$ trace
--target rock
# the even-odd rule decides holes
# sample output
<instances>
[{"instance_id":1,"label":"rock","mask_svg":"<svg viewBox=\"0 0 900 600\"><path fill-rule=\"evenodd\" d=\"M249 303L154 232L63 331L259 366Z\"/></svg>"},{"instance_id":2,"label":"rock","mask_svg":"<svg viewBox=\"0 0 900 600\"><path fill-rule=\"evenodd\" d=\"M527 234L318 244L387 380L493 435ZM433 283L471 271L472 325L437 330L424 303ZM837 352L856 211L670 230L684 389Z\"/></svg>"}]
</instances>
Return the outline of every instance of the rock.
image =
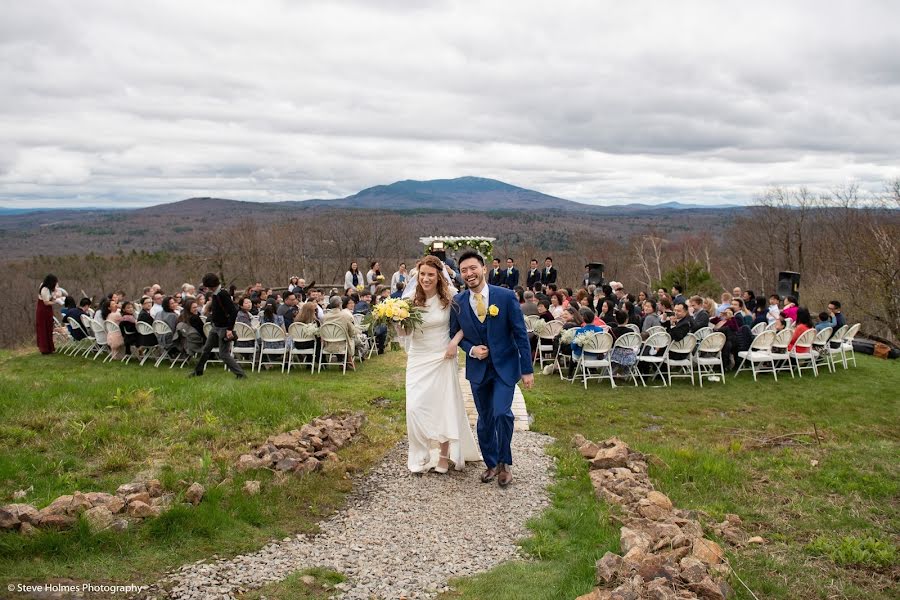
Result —
<instances>
[{"instance_id":1,"label":"rock","mask_svg":"<svg viewBox=\"0 0 900 600\"><path fill-rule=\"evenodd\" d=\"M684 581L688 583L698 583L707 577L707 571L705 565L699 560L690 557L686 557L681 560L679 565L681 569L681 576Z\"/></svg>"},{"instance_id":2,"label":"rock","mask_svg":"<svg viewBox=\"0 0 900 600\"><path fill-rule=\"evenodd\" d=\"M660 578L666 578L670 576L669 572L665 568L665 561L662 557L654 555L648 555L640 564L638 571L643 580L648 581Z\"/></svg>"},{"instance_id":3,"label":"rock","mask_svg":"<svg viewBox=\"0 0 900 600\"><path fill-rule=\"evenodd\" d=\"M748 545L749 544L764 544L768 542L762 537L758 536L753 536L747 540Z\"/></svg>"},{"instance_id":4,"label":"rock","mask_svg":"<svg viewBox=\"0 0 900 600\"><path fill-rule=\"evenodd\" d=\"M721 563L724 557L724 553L722 549L717 543L705 538L696 538L693 544L691 555L707 564L713 565Z\"/></svg>"},{"instance_id":5,"label":"rock","mask_svg":"<svg viewBox=\"0 0 900 600\"><path fill-rule=\"evenodd\" d=\"M32 535L36 533L35 527L31 524L26 522L22 522L19 527L19 533L22 535Z\"/></svg>"},{"instance_id":6,"label":"rock","mask_svg":"<svg viewBox=\"0 0 900 600\"><path fill-rule=\"evenodd\" d=\"M301 428L301 437L310 438L314 436L318 437L321 433L320 429L310 424L304 424Z\"/></svg>"},{"instance_id":7,"label":"rock","mask_svg":"<svg viewBox=\"0 0 900 600\"><path fill-rule=\"evenodd\" d=\"M62 514L48 514L41 517L40 526L44 528L60 530L69 528L73 526L76 520L75 517Z\"/></svg>"},{"instance_id":8,"label":"rock","mask_svg":"<svg viewBox=\"0 0 900 600\"><path fill-rule=\"evenodd\" d=\"M158 516L161 512L159 508L153 507L141 501L135 501L127 505L127 514L132 517L139 518L146 518L154 516Z\"/></svg>"},{"instance_id":9,"label":"rock","mask_svg":"<svg viewBox=\"0 0 900 600\"><path fill-rule=\"evenodd\" d=\"M588 440L581 434L576 434L572 440L572 446L577 449L584 445Z\"/></svg>"},{"instance_id":10,"label":"rock","mask_svg":"<svg viewBox=\"0 0 900 600\"><path fill-rule=\"evenodd\" d=\"M189 487L185 493L185 500L196 506L200 503L205 493L205 490L203 486L197 482L193 482Z\"/></svg>"},{"instance_id":11,"label":"rock","mask_svg":"<svg viewBox=\"0 0 900 600\"><path fill-rule=\"evenodd\" d=\"M696 593L698 597L707 600L725 600L725 596L721 588L708 576L698 583L690 583L687 588Z\"/></svg>"},{"instance_id":12,"label":"rock","mask_svg":"<svg viewBox=\"0 0 900 600\"><path fill-rule=\"evenodd\" d=\"M236 464L237 471L242 472L253 469L258 469L266 467L268 465L268 461L249 454L245 454L240 456Z\"/></svg>"},{"instance_id":13,"label":"rock","mask_svg":"<svg viewBox=\"0 0 900 600\"><path fill-rule=\"evenodd\" d=\"M646 597L650 600L676 600L677 597L671 583L665 579L658 578L649 582L646 589Z\"/></svg>"},{"instance_id":14,"label":"rock","mask_svg":"<svg viewBox=\"0 0 900 600\"><path fill-rule=\"evenodd\" d=\"M600 450L599 446L593 442L588 441L577 448L582 457L589 460L594 458Z\"/></svg>"},{"instance_id":15,"label":"rock","mask_svg":"<svg viewBox=\"0 0 900 600\"><path fill-rule=\"evenodd\" d=\"M300 465L297 470L299 472L313 472L318 469L320 464L318 460L314 457L310 457Z\"/></svg>"},{"instance_id":16,"label":"rock","mask_svg":"<svg viewBox=\"0 0 900 600\"><path fill-rule=\"evenodd\" d=\"M637 546L630 549L623 557L623 562L628 566L632 568L636 568L646 559L647 555L646 550Z\"/></svg>"},{"instance_id":17,"label":"rock","mask_svg":"<svg viewBox=\"0 0 900 600\"><path fill-rule=\"evenodd\" d=\"M136 493L127 495L125 499L126 503L129 504L136 501L139 501L149 505L151 501L150 494L146 491Z\"/></svg>"},{"instance_id":18,"label":"rock","mask_svg":"<svg viewBox=\"0 0 900 600\"><path fill-rule=\"evenodd\" d=\"M591 469L608 469L616 467L626 467L628 460L628 447L622 442L616 438L611 438L601 443L600 449L591 461Z\"/></svg>"},{"instance_id":19,"label":"rock","mask_svg":"<svg viewBox=\"0 0 900 600\"><path fill-rule=\"evenodd\" d=\"M150 504L152 507L159 508L161 511L169 508L174 500L174 493L169 493L157 497L151 498Z\"/></svg>"},{"instance_id":20,"label":"rock","mask_svg":"<svg viewBox=\"0 0 900 600\"><path fill-rule=\"evenodd\" d=\"M72 498L67 508L67 514L76 515L81 513L91 508L92 505L86 494L76 490L72 496Z\"/></svg>"},{"instance_id":21,"label":"rock","mask_svg":"<svg viewBox=\"0 0 900 600\"><path fill-rule=\"evenodd\" d=\"M164 492L161 482L157 479L152 479L146 482L147 491L151 498L156 498L162 496Z\"/></svg>"},{"instance_id":22,"label":"rock","mask_svg":"<svg viewBox=\"0 0 900 600\"><path fill-rule=\"evenodd\" d=\"M260 494L260 481L253 480L249 480L244 483L243 488L244 493L250 496L254 496Z\"/></svg>"},{"instance_id":23,"label":"rock","mask_svg":"<svg viewBox=\"0 0 900 600\"><path fill-rule=\"evenodd\" d=\"M311 436L309 439L310 443L315 450L321 450L323 447L323 441L320 437L316 436Z\"/></svg>"},{"instance_id":24,"label":"rock","mask_svg":"<svg viewBox=\"0 0 900 600\"><path fill-rule=\"evenodd\" d=\"M671 514L666 510L655 504L651 503L647 500L640 500L638 508L638 513L645 518L656 521L663 521Z\"/></svg>"},{"instance_id":25,"label":"rock","mask_svg":"<svg viewBox=\"0 0 900 600\"><path fill-rule=\"evenodd\" d=\"M627 553L634 548L638 548L646 552L649 548L651 542L650 537L646 533L625 527L620 527L620 544L622 551Z\"/></svg>"},{"instance_id":26,"label":"rock","mask_svg":"<svg viewBox=\"0 0 900 600\"><path fill-rule=\"evenodd\" d=\"M601 596L601 590L594 588L592 591L580 596L575 599L577 600L600 600Z\"/></svg>"},{"instance_id":27,"label":"rock","mask_svg":"<svg viewBox=\"0 0 900 600\"><path fill-rule=\"evenodd\" d=\"M279 449L285 448L292 449L296 449L298 446L298 438L288 433L282 433L268 440Z\"/></svg>"},{"instance_id":28,"label":"rock","mask_svg":"<svg viewBox=\"0 0 900 600\"><path fill-rule=\"evenodd\" d=\"M609 584L619 579L623 566L623 558L611 552L606 552L602 558L596 562L596 581L599 583Z\"/></svg>"},{"instance_id":29,"label":"rock","mask_svg":"<svg viewBox=\"0 0 900 600\"><path fill-rule=\"evenodd\" d=\"M144 482L130 482L122 485L117 488L116 495L123 496L123 497L128 495L146 491L147 487Z\"/></svg>"},{"instance_id":30,"label":"rock","mask_svg":"<svg viewBox=\"0 0 900 600\"><path fill-rule=\"evenodd\" d=\"M0 529L13 529L23 523L32 524L36 523L39 519L39 511L31 505L18 503L16 504L11 504L0 507Z\"/></svg>"},{"instance_id":31,"label":"rock","mask_svg":"<svg viewBox=\"0 0 900 600\"><path fill-rule=\"evenodd\" d=\"M738 515L734 514L725 514L725 521L729 524L734 527L742 527L742 520Z\"/></svg>"},{"instance_id":32,"label":"rock","mask_svg":"<svg viewBox=\"0 0 900 600\"><path fill-rule=\"evenodd\" d=\"M295 471L302 462L298 460L293 458L284 458L279 460L275 466L275 469L279 471Z\"/></svg>"},{"instance_id":33,"label":"rock","mask_svg":"<svg viewBox=\"0 0 900 600\"><path fill-rule=\"evenodd\" d=\"M70 495L64 495L59 497L41 510L41 519L45 516L65 515L68 514L68 509L74 496Z\"/></svg>"},{"instance_id":34,"label":"rock","mask_svg":"<svg viewBox=\"0 0 900 600\"><path fill-rule=\"evenodd\" d=\"M129 521L124 518L117 518L111 523L110 528L115 531L124 531L128 529L130 525Z\"/></svg>"},{"instance_id":35,"label":"rock","mask_svg":"<svg viewBox=\"0 0 900 600\"><path fill-rule=\"evenodd\" d=\"M305 584L306 585L310 586L314 585L316 582L316 578L310 575L305 575L300 578L301 582Z\"/></svg>"},{"instance_id":36,"label":"rock","mask_svg":"<svg viewBox=\"0 0 900 600\"><path fill-rule=\"evenodd\" d=\"M109 527L112 523L114 519L112 512L104 506L96 506L84 512L84 517L88 524L91 532L96 533Z\"/></svg>"},{"instance_id":37,"label":"rock","mask_svg":"<svg viewBox=\"0 0 900 600\"><path fill-rule=\"evenodd\" d=\"M720 535L729 543L735 546L743 546L747 541L747 534L740 529L733 527L727 527L729 528L722 529Z\"/></svg>"},{"instance_id":38,"label":"rock","mask_svg":"<svg viewBox=\"0 0 900 600\"><path fill-rule=\"evenodd\" d=\"M647 494L646 499L657 506L668 512L673 511L673 505L670 499L666 495L654 490Z\"/></svg>"}]
</instances>

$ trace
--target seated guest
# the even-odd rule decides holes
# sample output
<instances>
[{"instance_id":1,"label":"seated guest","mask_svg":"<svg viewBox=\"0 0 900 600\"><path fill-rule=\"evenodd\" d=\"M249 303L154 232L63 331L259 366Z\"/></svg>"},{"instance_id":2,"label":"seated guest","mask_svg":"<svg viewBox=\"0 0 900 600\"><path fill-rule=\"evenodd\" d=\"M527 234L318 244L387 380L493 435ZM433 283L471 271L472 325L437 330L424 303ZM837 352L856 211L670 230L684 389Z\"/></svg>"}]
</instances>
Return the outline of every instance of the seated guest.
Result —
<instances>
[{"instance_id":1,"label":"seated guest","mask_svg":"<svg viewBox=\"0 0 900 600\"><path fill-rule=\"evenodd\" d=\"M188 300L185 304L176 326L177 337L180 342L181 350L187 354L192 355L201 353L206 342L206 337L203 327L203 323L199 315L199 307L195 300Z\"/></svg>"},{"instance_id":2,"label":"seated guest","mask_svg":"<svg viewBox=\"0 0 900 600\"><path fill-rule=\"evenodd\" d=\"M274 323L284 330L284 319L281 315L277 315L274 302L266 304L260 319L260 324L269 323ZM276 342L265 342L263 346L267 349L275 349L283 347L283 342Z\"/></svg>"},{"instance_id":3,"label":"seated guest","mask_svg":"<svg viewBox=\"0 0 900 600\"><path fill-rule=\"evenodd\" d=\"M355 310L356 302L353 296L345 296L341 298L342 306L342 310L348 313L352 316Z\"/></svg>"},{"instance_id":4,"label":"seated guest","mask_svg":"<svg viewBox=\"0 0 900 600\"><path fill-rule=\"evenodd\" d=\"M798 321L797 320L798 307L796 303L797 301L796 297L792 296L787 296L784 301L784 307L782 311L783 314L794 321Z\"/></svg>"},{"instance_id":5,"label":"seated guest","mask_svg":"<svg viewBox=\"0 0 900 600\"><path fill-rule=\"evenodd\" d=\"M743 300L739 298L733 298L731 301L732 310L735 317L739 317L742 325L746 325L752 327L754 320L754 315L747 308Z\"/></svg>"},{"instance_id":6,"label":"seated guest","mask_svg":"<svg viewBox=\"0 0 900 600\"><path fill-rule=\"evenodd\" d=\"M837 330L837 328L844 326L846 323L844 315L842 313L841 302L833 299L828 305L828 309L833 329Z\"/></svg>"},{"instance_id":7,"label":"seated guest","mask_svg":"<svg viewBox=\"0 0 900 600\"><path fill-rule=\"evenodd\" d=\"M709 314L703 305L703 300L700 296L696 295L690 298L689 302L689 306L692 317L692 321L691 332L695 332L701 328L709 326Z\"/></svg>"},{"instance_id":8,"label":"seated guest","mask_svg":"<svg viewBox=\"0 0 900 600\"><path fill-rule=\"evenodd\" d=\"M721 295L721 303L716 306L715 316L721 316L727 308L731 308L731 303L733 298L732 294L724 291Z\"/></svg>"},{"instance_id":9,"label":"seated guest","mask_svg":"<svg viewBox=\"0 0 900 600\"><path fill-rule=\"evenodd\" d=\"M90 298L84 297L79 302L79 307L82 312L87 315L91 318L93 318L94 310L92 307L92 303Z\"/></svg>"},{"instance_id":10,"label":"seated guest","mask_svg":"<svg viewBox=\"0 0 900 600\"><path fill-rule=\"evenodd\" d=\"M354 320L351 312L342 308L342 304L348 304L352 300L347 297L347 302L343 302L340 296L332 296L328 302L328 308L325 312L322 321L322 325L332 324L336 324L347 333L350 345L350 355L346 358L352 366L352 359L355 353L355 341L356 329ZM339 352L342 350L334 344L328 344L323 348L324 352Z\"/></svg>"},{"instance_id":11,"label":"seated guest","mask_svg":"<svg viewBox=\"0 0 900 600\"><path fill-rule=\"evenodd\" d=\"M524 302L522 305L522 312L524 316L535 316L539 315L538 305L535 301L535 293L529 290L523 293Z\"/></svg>"},{"instance_id":12,"label":"seated guest","mask_svg":"<svg viewBox=\"0 0 900 600\"><path fill-rule=\"evenodd\" d=\"M140 310L137 317L137 321L146 323L148 325L152 328L154 320L150 313L153 305L153 301L151 297L145 296L140 299ZM139 345L143 347L152 347L158 345L158 340L154 334L148 334L144 335L141 335Z\"/></svg>"},{"instance_id":13,"label":"seated guest","mask_svg":"<svg viewBox=\"0 0 900 600\"><path fill-rule=\"evenodd\" d=\"M549 296L551 304L549 310L554 319L559 319L564 311L562 295L558 292Z\"/></svg>"},{"instance_id":14,"label":"seated guest","mask_svg":"<svg viewBox=\"0 0 900 600\"><path fill-rule=\"evenodd\" d=\"M284 298L284 302L277 310L277 314L283 318L285 331L290 326L299 310L298 305L298 299L296 293L292 292L288 292Z\"/></svg>"},{"instance_id":15,"label":"seated guest","mask_svg":"<svg viewBox=\"0 0 900 600\"><path fill-rule=\"evenodd\" d=\"M665 316L670 318L674 316L674 308L671 299L666 296L660 299L657 304L657 308L659 317L662 325Z\"/></svg>"},{"instance_id":16,"label":"seated guest","mask_svg":"<svg viewBox=\"0 0 900 600\"><path fill-rule=\"evenodd\" d=\"M601 302L601 310L598 317L605 323L611 323L615 322L615 301L609 298L603 298Z\"/></svg>"},{"instance_id":17,"label":"seated guest","mask_svg":"<svg viewBox=\"0 0 900 600\"><path fill-rule=\"evenodd\" d=\"M581 308L578 312L582 320L583 324L576 329L575 334L576 339L580 335L594 332L603 334L604 328L593 324L596 318L595 313L589 308ZM570 346L573 359L570 363L568 377L571 379L574 374L575 364L582 355L583 349L574 339ZM597 358L591 353L587 353L587 358Z\"/></svg>"},{"instance_id":18,"label":"seated guest","mask_svg":"<svg viewBox=\"0 0 900 600\"><path fill-rule=\"evenodd\" d=\"M124 342L125 355L131 355L132 349L141 346L141 340L142 336L138 333L136 326L137 322L135 313L136 307L133 302L125 301L120 309L121 317L119 324L120 329Z\"/></svg>"},{"instance_id":19,"label":"seated guest","mask_svg":"<svg viewBox=\"0 0 900 600\"><path fill-rule=\"evenodd\" d=\"M120 329L118 332L113 332L107 333L107 344L109 345L113 359L120 359L124 357L124 339ZM109 321L118 325L122 318L117 301L115 299L106 301L101 307L101 311L105 321Z\"/></svg>"},{"instance_id":20,"label":"seated guest","mask_svg":"<svg viewBox=\"0 0 900 600\"><path fill-rule=\"evenodd\" d=\"M627 325L629 321L627 311L621 310L616 310L614 313L614 319L613 323L609 329L609 331L612 336L614 341L622 335L626 333L631 333L632 331Z\"/></svg>"},{"instance_id":21,"label":"seated guest","mask_svg":"<svg viewBox=\"0 0 900 600\"><path fill-rule=\"evenodd\" d=\"M834 325L828 312L822 311L824 312L820 312L818 316L819 322L815 324L815 328L817 332L829 327L834 328Z\"/></svg>"},{"instance_id":22,"label":"seated guest","mask_svg":"<svg viewBox=\"0 0 900 600\"><path fill-rule=\"evenodd\" d=\"M788 351L793 350L797 353L808 353L810 350L810 346L800 347L802 346L796 346L796 342L803 333L814 327L808 308L797 308L796 316L794 333L788 346Z\"/></svg>"},{"instance_id":23,"label":"seated guest","mask_svg":"<svg viewBox=\"0 0 900 600\"><path fill-rule=\"evenodd\" d=\"M157 336L164 348L165 347L170 354L172 350L177 350L176 345L176 338L175 333L177 326L178 317L176 313L176 304L174 298L170 296L163 297L161 305L162 311L155 320L161 321L167 324L173 333L166 334L162 336Z\"/></svg>"},{"instance_id":24,"label":"seated guest","mask_svg":"<svg viewBox=\"0 0 900 600\"><path fill-rule=\"evenodd\" d=\"M363 314L363 315L367 314L371 311L372 299L372 293L365 289L364 291L359 293L359 302L354 301L353 308L350 308L350 313ZM352 294L349 298L354 299Z\"/></svg>"},{"instance_id":25,"label":"seated guest","mask_svg":"<svg viewBox=\"0 0 900 600\"><path fill-rule=\"evenodd\" d=\"M554 317L549 310L547 306L543 301L539 301L537 305L538 305L538 316L546 322L554 321Z\"/></svg>"},{"instance_id":26,"label":"seated guest","mask_svg":"<svg viewBox=\"0 0 900 600\"><path fill-rule=\"evenodd\" d=\"M84 330L82 322L82 316L86 314L76 305L73 297L67 296L65 300L65 304L62 311L65 321L64 321L69 333L75 341L84 340L87 336ZM73 319L78 324L78 328L73 328L68 319Z\"/></svg>"},{"instance_id":27,"label":"seated guest","mask_svg":"<svg viewBox=\"0 0 900 600\"><path fill-rule=\"evenodd\" d=\"M713 329L718 331L719 330L729 329L733 332L738 332L743 325L743 320L736 317L731 307L725 309L725 310L721 316L713 318L710 322Z\"/></svg>"},{"instance_id":28,"label":"seated guest","mask_svg":"<svg viewBox=\"0 0 900 600\"><path fill-rule=\"evenodd\" d=\"M297 317L293 323L299 323L318 326L317 313L317 305L313 302L306 302L301 307ZM305 349L316 348L318 337L312 340L300 341L294 340L294 346L298 349Z\"/></svg>"},{"instance_id":29,"label":"seated guest","mask_svg":"<svg viewBox=\"0 0 900 600\"><path fill-rule=\"evenodd\" d=\"M744 290L742 298L745 305L750 312L755 314L757 302L754 290Z\"/></svg>"},{"instance_id":30,"label":"seated guest","mask_svg":"<svg viewBox=\"0 0 900 600\"><path fill-rule=\"evenodd\" d=\"M252 327L252 318L253 316L252 311L253 305L252 301L249 297L245 296L238 301L238 313L236 318L236 322L240 322Z\"/></svg>"},{"instance_id":31,"label":"seated guest","mask_svg":"<svg viewBox=\"0 0 900 600\"><path fill-rule=\"evenodd\" d=\"M657 311L656 302L651 299L646 299L643 304L643 319L641 327L642 337L644 340L650 335L646 332L652 327L656 327L661 326L661 323L656 311Z\"/></svg>"},{"instance_id":32,"label":"seated guest","mask_svg":"<svg viewBox=\"0 0 900 600\"><path fill-rule=\"evenodd\" d=\"M780 310L781 299L778 294L773 294L768 297L767 316L767 323L770 324L774 322L776 318L781 315L781 308Z\"/></svg>"},{"instance_id":33,"label":"seated guest","mask_svg":"<svg viewBox=\"0 0 900 600\"><path fill-rule=\"evenodd\" d=\"M574 306L565 309L559 318L563 322L562 331L553 339L554 353L555 355L558 348L560 353L567 356L571 356L571 345L567 344L559 348L559 343L562 332L570 329L577 328L583 325L583 319L579 311Z\"/></svg>"},{"instance_id":34,"label":"seated guest","mask_svg":"<svg viewBox=\"0 0 900 600\"><path fill-rule=\"evenodd\" d=\"M163 305L162 305L164 298L163 294L157 291L152 295L153 303L150 313L151 316L155 321L163 311Z\"/></svg>"},{"instance_id":35,"label":"seated guest","mask_svg":"<svg viewBox=\"0 0 900 600\"><path fill-rule=\"evenodd\" d=\"M673 342L679 341L685 338L691 332L692 322L687 306L684 302L679 302L674 305L673 317L666 316L661 322L668 332ZM669 353L676 360L683 360L688 356L684 353L677 353Z\"/></svg>"},{"instance_id":36,"label":"seated guest","mask_svg":"<svg viewBox=\"0 0 900 600\"><path fill-rule=\"evenodd\" d=\"M397 283L396 287L396 291L390 294L390 298L401 299L406 286L405 282L402 281Z\"/></svg>"},{"instance_id":37,"label":"seated guest","mask_svg":"<svg viewBox=\"0 0 900 600\"><path fill-rule=\"evenodd\" d=\"M637 305L642 307L644 302L651 298L649 296L645 291L642 290L638 292L636 300Z\"/></svg>"},{"instance_id":38,"label":"seated guest","mask_svg":"<svg viewBox=\"0 0 900 600\"><path fill-rule=\"evenodd\" d=\"M631 348L618 347L613 349L610 356L610 361L620 369L624 367L629 368L636 364L637 360L637 356L635 350ZM615 312L616 325L611 328L610 332L614 340L618 340L623 335L629 333L633 333L631 329L626 326L629 320L627 311L619 310Z\"/></svg>"}]
</instances>

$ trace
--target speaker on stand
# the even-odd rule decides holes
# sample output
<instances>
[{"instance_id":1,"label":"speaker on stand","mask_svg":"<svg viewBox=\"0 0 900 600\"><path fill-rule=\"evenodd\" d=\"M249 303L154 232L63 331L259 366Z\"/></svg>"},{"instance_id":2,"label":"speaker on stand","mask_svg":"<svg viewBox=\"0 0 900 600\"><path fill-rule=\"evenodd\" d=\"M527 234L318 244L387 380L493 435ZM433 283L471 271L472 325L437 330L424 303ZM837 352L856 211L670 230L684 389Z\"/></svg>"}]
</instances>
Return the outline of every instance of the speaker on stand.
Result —
<instances>
[{"instance_id":1,"label":"speaker on stand","mask_svg":"<svg viewBox=\"0 0 900 600\"><path fill-rule=\"evenodd\" d=\"M586 265L588 272L588 285L594 285L599 286L603 284L604 280L603 276L604 272L604 264L592 262Z\"/></svg>"},{"instance_id":2,"label":"speaker on stand","mask_svg":"<svg viewBox=\"0 0 900 600\"><path fill-rule=\"evenodd\" d=\"M776 288L776 293L783 299L787 296L792 296L796 298L799 304L799 293L800 273L794 272L786 272L779 272Z\"/></svg>"}]
</instances>

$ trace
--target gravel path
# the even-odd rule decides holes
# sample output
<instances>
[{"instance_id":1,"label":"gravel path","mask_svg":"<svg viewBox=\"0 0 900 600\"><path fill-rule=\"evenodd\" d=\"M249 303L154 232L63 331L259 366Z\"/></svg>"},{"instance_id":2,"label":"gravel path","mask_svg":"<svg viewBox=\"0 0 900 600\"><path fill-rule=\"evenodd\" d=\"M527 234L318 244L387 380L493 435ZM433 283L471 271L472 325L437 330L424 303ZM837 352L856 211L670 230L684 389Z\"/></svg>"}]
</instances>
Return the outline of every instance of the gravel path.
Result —
<instances>
[{"instance_id":1,"label":"gravel path","mask_svg":"<svg viewBox=\"0 0 900 600\"><path fill-rule=\"evenodd\" d=\"M300 535L269 544L256 553L210 563L194 563L182 567L160 583L169 598L184 599L233 598L237 593L282 579L294 571L312 567L326 567L344 574L348 579L337 587L346 599L395 598L430 598L447 589L448 579L483 572L503 562L520 556L516 541L529 534L524 523L548 506L547 486L551 483L553 460L543 451L552 438L532 432L516 432L513 438L514 482L507 490L478 480L484 464L470 464L463 472L452 471L447 475L413 475L406 470L406 442L395 447L376 468L358 482L346 508L321 524L321 533L315 536Z\"/></svg>"}]
</instances>

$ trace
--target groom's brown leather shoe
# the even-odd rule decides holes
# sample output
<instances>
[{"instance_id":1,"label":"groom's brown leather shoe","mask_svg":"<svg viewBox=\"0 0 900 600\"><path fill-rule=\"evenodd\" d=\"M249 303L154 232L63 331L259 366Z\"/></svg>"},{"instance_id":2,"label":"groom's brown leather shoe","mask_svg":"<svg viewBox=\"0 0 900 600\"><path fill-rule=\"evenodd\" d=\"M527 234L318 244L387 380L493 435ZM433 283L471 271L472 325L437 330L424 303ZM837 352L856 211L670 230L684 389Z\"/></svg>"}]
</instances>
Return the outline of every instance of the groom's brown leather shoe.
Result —
<instances>
[{"instance_id":1,"label":"groom's brown leather shoe","mask_svg":"<svg viewBox=\"0 0 900 600\"><path fill-rule=\"evenodd\" d=\"M511 471L509 466L502 463L498 465L497 474L498 483L500 487L506 487L511 483L512 479Z\"/></svg>"},{"instance_id":2,"label":"groom's brown leather shoe","mask_svg":"<svg viewBox=\"0 0 900 600\"><path fill-rule=\"evenodd\" d=\"M492 468L487 468L481 476L482 483L488 483L494 480L497 474L497 468L496 467Z\"/></svg>"}]
</instances>

